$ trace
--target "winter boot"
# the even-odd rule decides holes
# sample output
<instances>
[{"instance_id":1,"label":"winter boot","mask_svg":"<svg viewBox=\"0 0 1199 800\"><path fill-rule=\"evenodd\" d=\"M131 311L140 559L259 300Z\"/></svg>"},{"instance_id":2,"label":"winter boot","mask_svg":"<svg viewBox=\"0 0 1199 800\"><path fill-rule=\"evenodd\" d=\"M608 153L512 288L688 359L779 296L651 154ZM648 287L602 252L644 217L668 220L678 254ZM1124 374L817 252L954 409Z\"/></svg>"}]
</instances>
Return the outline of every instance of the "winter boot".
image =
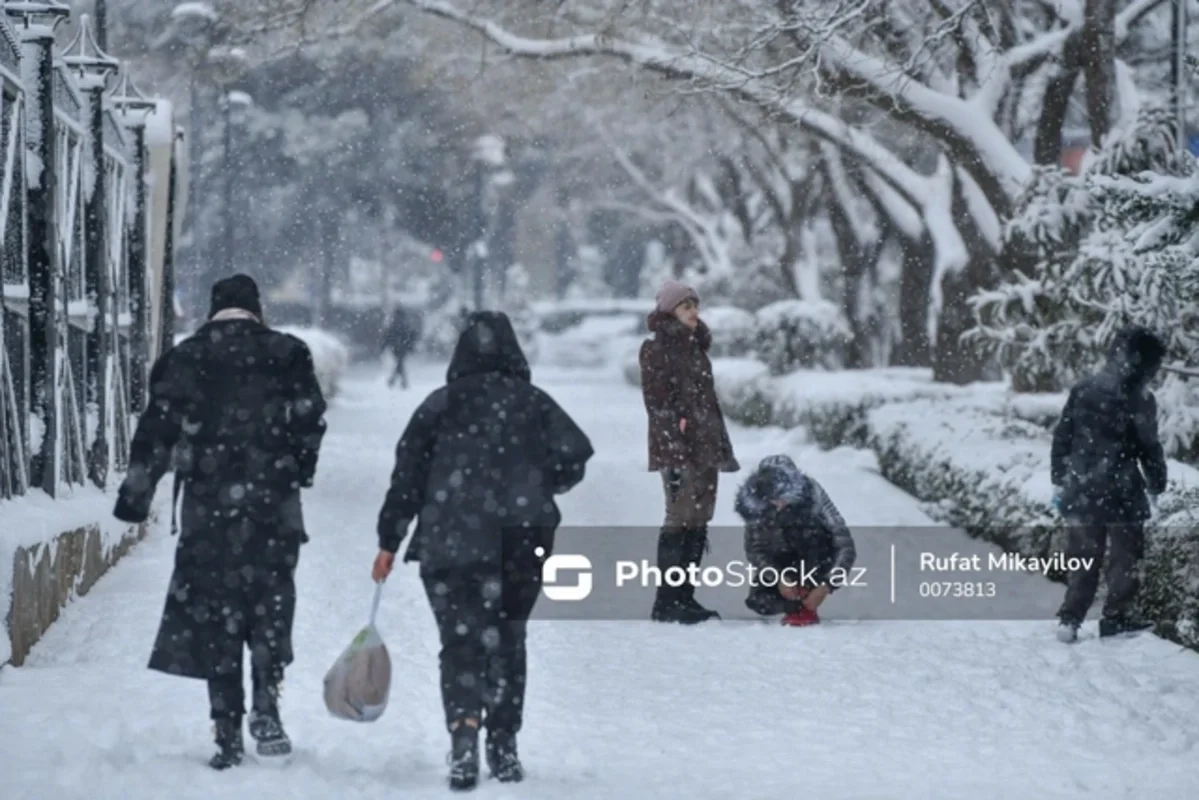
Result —
<instances>
[{"instance_id":1,"label":"winter boot","mask_svg":"<svg viewBox=\"0 0 1199 800\"><path fill-rule=\"evenodd\" d=\"M690 529L686 532L684 550L684 567L688 568L692 566L696 567L697 571L702 562L705 552L709 549L708 540L708 532L706 526ZM681 599L685 615L697 621L705 621L711 619L720 619L720 614L701 605L695 598L696 586L688 581L681 589Z\"/></svg>"},{"instance_id":2,"label":"winter boot","mask_svg":"<svg viewBox=\"0 0 1199 800\"><path fill-rule=\"evenodd\" d=\"M478 728L465 724L460 724L451 733L451 751L448 759L450 768L448 782L452 791L466 791L476 788L479 773Z\"/></svg>"},{"instance_id":3,"label":"winter boot","mask_svg":"<svg viewBox=\"0 0 1199 800\"><path fill-rule=\"evenodd\" d=\"M492 776L501 782L519 782L523 780L524 774L522 765L518 757L515 735L507 732L489 731L486 744L486 756L489 769Z\"/></svg>"},{"instance_id":4,"label":"winter boot","mask_svg":"<svg viewBox=\"0 0 1199 800\"><path fill-rule=\"evenodd\" d=\"M703 539L698 542L698 556L693 556L696 546L693 531L688 529L662 528L658 541L658 567L663 572L662 583L657 589L651 616L652 621L685 624L696 624L720 615L701 606L694 598L695 586L686 581L676 587L667 583L667 571L672 568L686 568L691 563L698 563L703 551Z\"/></svg>"},{"instance_id":5,"label":"winter boot","mask_svg":"<svg viewBox=\"0 0 1199 800\"><path fill-rule=\"evenodd\" d=\"M244 744L242 732L242 721L240 717L216 720L213 729L215 741L218 750L209 761L209 766L216 770L224 770L241 764L244 756Z\"/></svg>"},{"instance_id":6,"label":"winter boot","mask_svg":"<svg viewBox=\"0 0 1199 800\"><path fill-rule=\"evenodd\" d=\"M1155 627L1153 622L1137 619L1127 618L1123 619L1101 619L1099 623L1099 637L1108 638L1118 636L1131 637L1136 636Z\"/></svg>"}]
</instances>

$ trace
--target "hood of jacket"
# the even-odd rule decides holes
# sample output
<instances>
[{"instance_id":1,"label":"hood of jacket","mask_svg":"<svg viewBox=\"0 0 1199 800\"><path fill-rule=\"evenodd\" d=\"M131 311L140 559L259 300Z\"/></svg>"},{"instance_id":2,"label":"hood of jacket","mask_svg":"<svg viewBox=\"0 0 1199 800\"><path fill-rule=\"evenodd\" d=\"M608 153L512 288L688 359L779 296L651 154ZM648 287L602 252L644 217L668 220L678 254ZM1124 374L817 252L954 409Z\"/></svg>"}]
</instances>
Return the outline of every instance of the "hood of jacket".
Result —
<instances>
[{"instance_id":1,"label":"hood of jacket","mask_svg":"<svg viewBox=\"0 0 1199 800\"><path fill-rule=\"evenodd\" d=\"M1109 347L1106 368L1116 375L1123 383L1139 387L1145 386L1159 370L1164 359L1167 348L1166 344L1159 336L1143 326L1131 326L1118 332L1114 337Z\"/></svg>"},{"instance_id":2,"label":"hood of jacket","mask_svg":"<svg viewBox=\"0 0 1199 800\"><path fill-rule=\"evenodd\" d=\"M813 492L810 480L797 466L790 457L783 455L773 455L763 459L754 472L738 489L735 504L736 512L744 518L756 518L774 510L772 501L783 500L789 506L808 506L813 500Z\"/></svg>"},{"instance_id":3,"label":"hood of jacket","mask_svg":"<svg viewBox=\"0 0 1199 800\"><path fill-rule=\"evenodd\" d=\"M707 352L711 345L712 338L710 330L700 318L696 329L692 330L682 323L673 313L654 311L647 318L647 327L650 332L672 339L683 339L692 336L703 351Z\"/></svg>"},{"instance_id":4,"label":"hood of jacket","mask_svg":"<svg viewBox=\"0 0 1199 800\"><path fill-rule=\"evenodd\" d=\"M485 373L502 373L527 381L531 380L530 367L509 318L502 312L484 311L473 313L468 317L465 328L460 335L447 370L447 382L452 382L467 376Z\"/></svg>"}]
</instances>

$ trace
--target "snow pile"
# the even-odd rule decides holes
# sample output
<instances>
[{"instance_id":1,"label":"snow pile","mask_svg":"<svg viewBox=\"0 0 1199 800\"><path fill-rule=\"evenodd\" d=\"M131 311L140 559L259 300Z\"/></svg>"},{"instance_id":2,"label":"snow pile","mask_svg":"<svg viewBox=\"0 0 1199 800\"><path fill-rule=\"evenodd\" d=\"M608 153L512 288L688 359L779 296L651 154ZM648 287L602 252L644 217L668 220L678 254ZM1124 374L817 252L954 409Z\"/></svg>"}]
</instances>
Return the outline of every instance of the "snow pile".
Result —
<instances>
[{"instance_id":1,"label":"snow pile","mask_svg":"<svg viewBox=\"0 0 1199 800\"><path fill-rule=\"evenodd\" d=\"M1049 474L1050 430L1005 411L1000 394L951 399L921 399L883 405L867 411L867 442L876 454L881 475L928 504L926 511L934 518L1008 550L1032 557L1046 557L1065 548L1063 520L1050 506L1053 490ZM1199 470L1176 461L1169 462L1170 486L1159 499L1159 510L1148 526L1141 613L1161 624L1159 632L1190 647L1199 647L1199 515ZM1051 579L1064 580L1063 574L1049 574Z\"/></svg>"},{"instance_id":2,"label":"snow pile","mask_svg":"<svg viewBox=\"0 0 1199 800\"><path fill-rule=\"evenodd\" d=\"M5 624L5 633L0 638L0 665L5 663L11 658L11 643L7 627L12 603L15 557L18 550L23 548L36 559L31 567L41 560L44 550L37 545L47 545L51 564L57 560L57 536L89 526L98 526L101 539L100 556L104 557L130 533L131 526L112 517L116 496L91 485L67 485L63 487L61 496L56 500L38 489L31 489L27 495L0 501L0 617ZM159 487L150 520L169 513L169 483L165 492Z\"/></svg>"},{"instance_id":3,"label":"snow pile","mask_svg":"<svg viewBox=\"0 0 1199 800\"><path fill-rule=\"evenodd\" d=\"M848 324L839 307L829 301L792 299L777 301L757 310L756 317L755 348L757 353L770 367L773 374L780 375L802 368L836 369L842 366L844 350L853 336Z\"/></svg>"},{"instance_id":4,"label":"snow pile","mask_svg":"<svg viewBox=\"0 0 1199 800\"><path fill-rule=\"evenodd\" d=\"M275 330L295 336L305 342L311 351L318 380L326 400L336 396L340 381L349 363L350 357L348 347L337 337L324 329L296 326L280 326Z\"/></svg>"}]
</instances>

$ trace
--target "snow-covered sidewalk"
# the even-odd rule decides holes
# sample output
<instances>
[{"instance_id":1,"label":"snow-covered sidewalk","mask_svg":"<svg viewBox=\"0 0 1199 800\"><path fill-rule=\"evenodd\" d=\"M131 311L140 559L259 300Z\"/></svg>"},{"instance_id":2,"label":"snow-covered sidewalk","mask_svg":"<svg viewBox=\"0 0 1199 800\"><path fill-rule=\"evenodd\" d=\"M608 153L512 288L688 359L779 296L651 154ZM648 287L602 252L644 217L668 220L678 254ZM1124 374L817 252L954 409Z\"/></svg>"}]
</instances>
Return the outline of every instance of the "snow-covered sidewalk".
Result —
<instances>
[{"instance_id":1,"label":"snow-covered sidewalk","mask_svg":"<svg viewBox=\"0 0 1199 800\"><path fill-rule=\"evenodd\" d=\"M521 747L530 780L519 786L482 785L480 796L536 798L732 797L939 798L1189 797L1199 795L1195 720L1199 718L1199 657L1153 637L1066 647L1053 641L1051 623L835 621L852 602L836 595L828 604L830 624L811 630L733 623L683 629L644 622L550 621L535 623L530 635L530 687ZM368 575L375 549L374 522L388 479L394 443L415 405L442 376L442 368L416 365L412 391L386 390L381 373L350 373L335 401L315 489L305 496L311 542L302 554L295 638L297 661L286 678L283 713L298 750L291 766L273 771L253 763L218 775L203 764L212 751L204 684L151 673L145 668L172 563L174 540L159 529L56 623L22 668L0 671L0 783L4 799L329 798L445 797L445 738L437 689L437 636L414 569L399 567L386 589L379 623L395 665L391 706L379 723L357 726L328 718L320 698L323 673L365 619L372 589ZM645 472L645 420L640 396L614 370L535 371L534 376L576 417L598 448L583 484L562 501L566 525L657 526L662 504L657 476ZM778 429L733 429L734 442L744 469L769 452L787 451L825 486L853 525L932 526L914 500L879 477L868 453L793 445ZM731 496L742 475L723 476L716 524L735 525ZM1031 576L1020 589L1051 607L1060 598L1061 588ZM862 536L859 549L869 563L885 563L883 537ZM938 553L956 536L962 552L979 552L981 545L954 531L936 531ZM740 557L734 536L716 540L711 563ZM716 604L729 618L745 610Z\"/></svg>"}]
</instances>

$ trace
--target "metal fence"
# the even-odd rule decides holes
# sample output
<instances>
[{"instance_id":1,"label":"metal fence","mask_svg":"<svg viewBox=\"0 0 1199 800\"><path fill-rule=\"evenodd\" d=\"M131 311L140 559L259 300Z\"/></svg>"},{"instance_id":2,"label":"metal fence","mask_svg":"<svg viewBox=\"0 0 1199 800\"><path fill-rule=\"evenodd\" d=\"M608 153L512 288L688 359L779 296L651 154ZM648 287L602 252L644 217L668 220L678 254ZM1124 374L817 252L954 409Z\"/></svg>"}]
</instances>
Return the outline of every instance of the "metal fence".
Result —
<instances>
[{"instance_id":1,"label":"metal fence","mask_svg":"<svg viewBox=\"0 0 1199 800\"><path fill-rule=\"evenodd\" d=\"M173 339L173 255L182 178L181 135L172 118L169 103L144 97L133 86L119 61L102 52L86 14L78 20L76 38L63 48L56 45L55 30L71 14L60 2L0 2L0 239L3 243L0 275L0 501L38 488L57 498L66 486L91 483L103 489L123 470L135 417L144 405L150 363Z\"/></svg>"}]
</instances>

